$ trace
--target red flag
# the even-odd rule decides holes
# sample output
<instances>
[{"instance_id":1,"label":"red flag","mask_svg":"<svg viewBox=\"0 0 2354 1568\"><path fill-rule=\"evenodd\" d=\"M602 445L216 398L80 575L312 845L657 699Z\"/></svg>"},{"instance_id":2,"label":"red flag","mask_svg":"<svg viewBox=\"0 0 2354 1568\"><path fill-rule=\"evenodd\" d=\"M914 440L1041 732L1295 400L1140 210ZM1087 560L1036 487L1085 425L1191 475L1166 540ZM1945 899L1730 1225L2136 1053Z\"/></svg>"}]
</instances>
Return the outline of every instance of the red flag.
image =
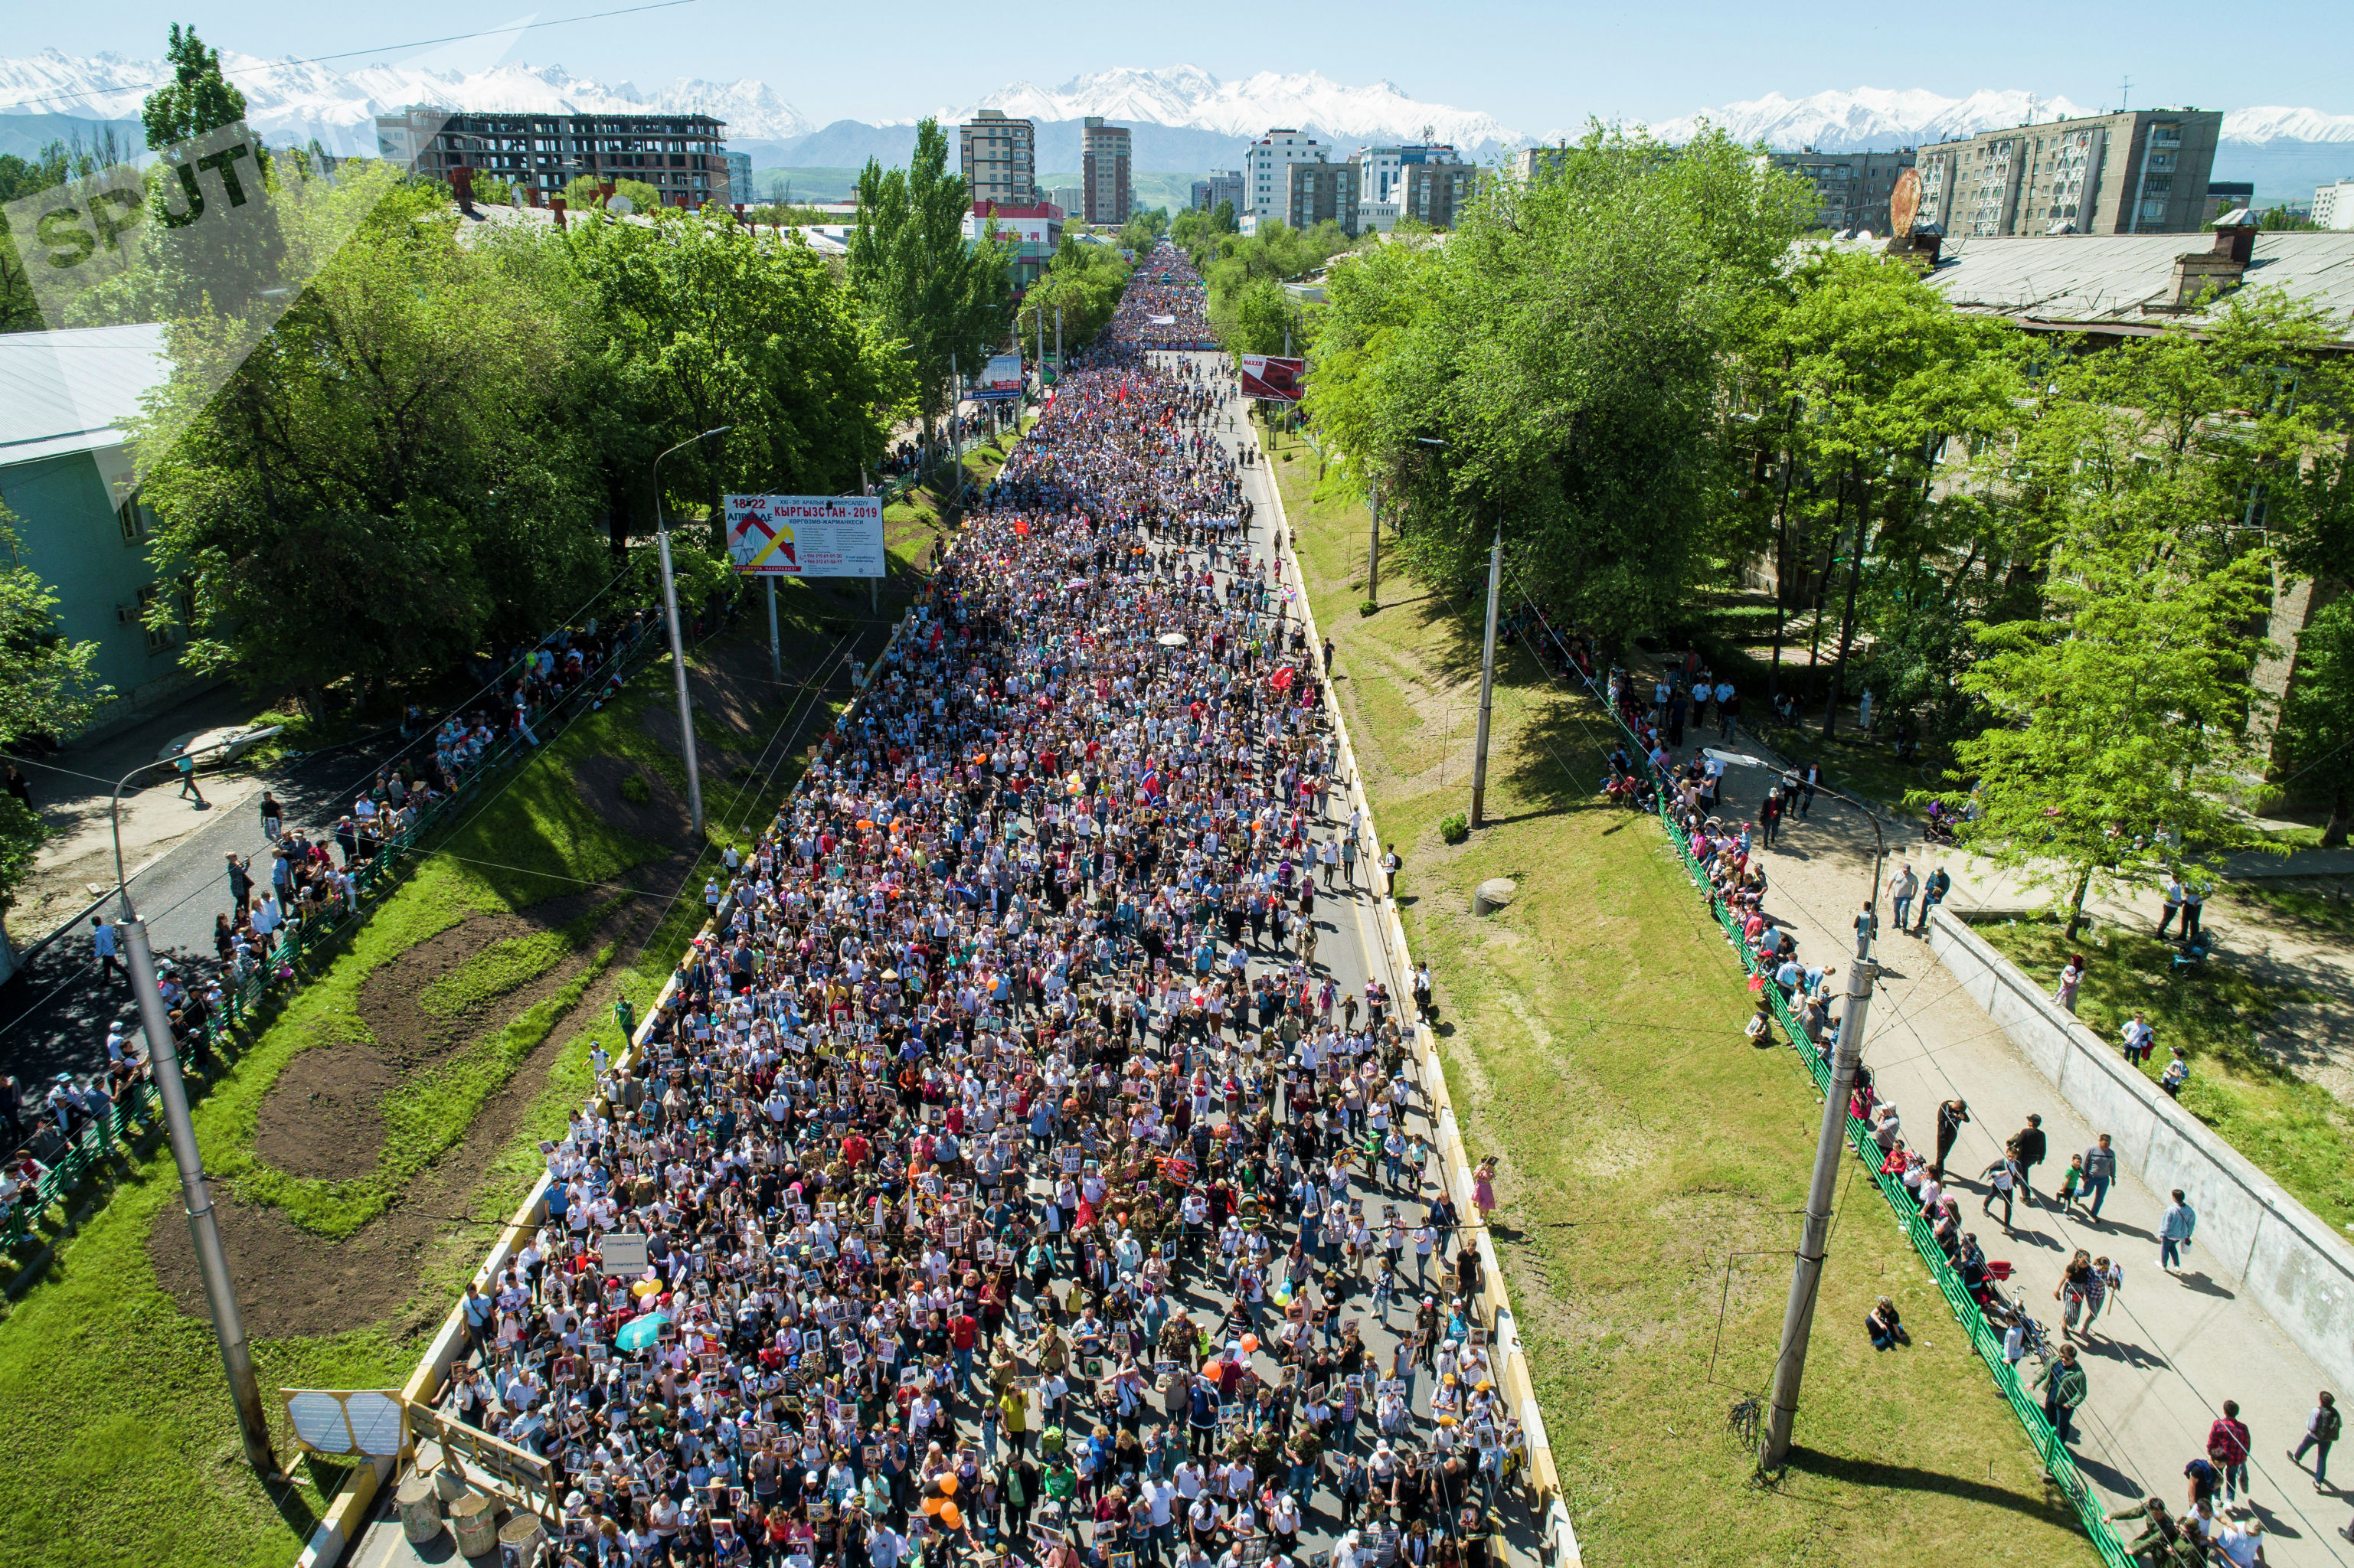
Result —
<instances>
[{"instance_id":1,"label":"red flag","mask_svg":"<svg viewBox=\"0 0 2354 1568\"><path fill-rule=\"evenodd\" d=\"M1270 684L1278 693L1288 692L1293 682L1295 672L1291 666L1287 665L1277 672L1271 679Z\"/></svg>"},{"instance_id":2,"label":"red flag","mask_svg":"<svg viewBox=\"0 0 2354 1568\"><path fill-rule=\"evenodd\" d=\"M1029 527L1026 519L1017 518L1016 523L1016 531L1018 535L1026 536L1029 532Z\"/></svg>"}]
</instances>

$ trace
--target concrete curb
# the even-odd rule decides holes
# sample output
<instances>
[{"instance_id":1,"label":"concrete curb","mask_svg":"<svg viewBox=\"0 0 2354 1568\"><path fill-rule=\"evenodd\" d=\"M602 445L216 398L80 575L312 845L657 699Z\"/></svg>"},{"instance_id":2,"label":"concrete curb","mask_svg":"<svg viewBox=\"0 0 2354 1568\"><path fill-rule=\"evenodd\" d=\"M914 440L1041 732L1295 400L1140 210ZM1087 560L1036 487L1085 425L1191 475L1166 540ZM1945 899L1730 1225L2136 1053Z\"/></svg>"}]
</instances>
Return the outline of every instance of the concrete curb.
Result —
<instances>
[{"instance_id":1,"label":"concrete curb","mask_svg":"<svg viewBox=\"0 0 2354 1568\"><path fill-rule=\"evenodd\" d=\"M1582 1554L1562 1492L1559 1474L1491 1235L1483 1225L1477 1233L1500 1384L1520 1413L1530 1445L1530 1473L1551 1568L1579 1568ZM1462 1213L1472 1209L1473 1171L1448 1093L1434 1033L1418 1020L1414 1028L1415 1057L1448 1191ZM1361 857L1381 895L1375 927L1391 994L1402 1007L1410 1003L1413 963L1397 908L1376 855ZM1279 480L1261 447L1261 468L1285 542L1281 554L1284 583L1294 591L1311 646L1320 650L1321 638L1296 555L1296 539L1281 496ZM1327 675L1325 697L1349 782L1347 794L1377 849L1382 842L1341 706ZM1254 446L1258 446L1257 432L1246 418L1244 428Z\"/></svg>"}]
</instances>

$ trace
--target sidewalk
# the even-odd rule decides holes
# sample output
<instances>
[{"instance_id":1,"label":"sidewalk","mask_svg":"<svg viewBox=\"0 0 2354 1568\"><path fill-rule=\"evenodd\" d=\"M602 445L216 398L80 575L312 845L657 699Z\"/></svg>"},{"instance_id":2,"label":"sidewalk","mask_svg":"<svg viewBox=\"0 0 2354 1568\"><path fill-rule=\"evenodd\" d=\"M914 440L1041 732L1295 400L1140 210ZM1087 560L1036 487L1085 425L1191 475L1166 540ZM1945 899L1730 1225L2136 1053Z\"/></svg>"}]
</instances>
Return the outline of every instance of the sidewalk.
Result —
<instances>
[{"instance_id":1,"label":"sidewalk","mask_svg":"<svg viewBox=\"0 0 2354 1568\"><path fill-rule=\"evenodd\" d=\"M165 746L179 736L249 719L257 705L225 686L206 692L94 744L69 746L51 755L18 763L31 787L36 810L53 832L37 855L34 872L19 890L7 919L10 939L20 950L43 938L104 891L115 885L111 806L113 784L126 773L158 759ZM142 773L124 792L121 818L125 871L135 871L218 816L238 810L260 789L250 771L202 772L197 786L210 810L181 796L177 776L166 767Z\"/></svg>"},{"instance_id":2,"label":"sidewalk","mask_svg":"<svg viewBox=\"0 0 2354 1568\"><path fill-rule=\"evenodd\" d=\"M2322 1375L2195 1245L2180 1273L2161 1271L2155 1234L2166 1199L2121 1171L2097 1224L2022 1202L2011 1234L1979 1207L1980 1172L2031 1113L2041 1114L2052 1152L2034 1177L2048 1194L2073 1153L2092 1147L2098 1130L2082 1121L1917 938L1890 934L1880 942L1881 981L1872 1004L1863 1054L1882 1097L1899 1106L1910 1143L1934 1145L1935 1107L1950 1097L1967 1100L1972 1117L1947 1163L1947 1174L1988 1257L2013 1261L2031 1311L2057 1334L2061 1308L2051 1297L2067 1256L2078 1246L2122 1264L2126 1280L2083 1350L2091 1393L2076 1416L2078 1465L2115 1507L2155 1492L2178 1506L2187 1495L2182 1467L2205 1452L2207 1432L2226 1398L2237 1400L2253 1434L2253 1514L2265 1527L2267 1561L2284 1568L2354 1563L2354 1548L2338 1534L2354 1503L2354 1472L2342 1473L2325 1493L2283 1457L2301 1435ZM1873 870L1873 832L1854 809L1819 797L1808 820L1790 819L1764 861L1771 889L1767 909L1797 936L1802 959L1845 964L1852 944L1850 923ZM1911 825L1882 823L1893 859L1911 854L1917 871L1942 860L1956 881L1951 907L2028 903L2019 887L1950 849L1920 853ZM1775 777L1751 768L1728 771L1724 815L1751 814Z\"/></svg>"}]
</instances>

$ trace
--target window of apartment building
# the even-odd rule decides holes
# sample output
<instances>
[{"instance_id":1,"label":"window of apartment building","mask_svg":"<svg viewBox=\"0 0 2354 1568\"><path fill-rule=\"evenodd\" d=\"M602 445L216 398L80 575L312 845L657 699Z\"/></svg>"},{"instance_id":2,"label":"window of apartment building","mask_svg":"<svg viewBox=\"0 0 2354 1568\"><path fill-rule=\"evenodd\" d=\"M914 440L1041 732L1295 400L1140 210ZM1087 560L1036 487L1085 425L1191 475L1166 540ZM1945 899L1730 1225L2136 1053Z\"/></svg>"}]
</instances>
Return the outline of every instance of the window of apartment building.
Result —
<instances>
[{"instance_id":1,"label":"window of apartment building","mask_svg":"<svg viewBox=\"0 0 2354 1568\"><path fill-rule=\"evenodd\" d=\"M149 623L149 617L160 598L160 585L149 584L138 588L136 596L136 616L143 635L147 652L153 654L167 651L174 645L175 638L171 630L156 627Z\"/></svg>"},{"instance_id":2,"label":"window of apartment building","mask_svg":"<svg viewBox=\"0 0 2354 1568\"><path fill-rule=\"evenodd\" d=\"M134 495L122 503L116 509L124 544L128 546L137 546L144 542L152 527L152 511Z\"/></svg>"}]
</instances>

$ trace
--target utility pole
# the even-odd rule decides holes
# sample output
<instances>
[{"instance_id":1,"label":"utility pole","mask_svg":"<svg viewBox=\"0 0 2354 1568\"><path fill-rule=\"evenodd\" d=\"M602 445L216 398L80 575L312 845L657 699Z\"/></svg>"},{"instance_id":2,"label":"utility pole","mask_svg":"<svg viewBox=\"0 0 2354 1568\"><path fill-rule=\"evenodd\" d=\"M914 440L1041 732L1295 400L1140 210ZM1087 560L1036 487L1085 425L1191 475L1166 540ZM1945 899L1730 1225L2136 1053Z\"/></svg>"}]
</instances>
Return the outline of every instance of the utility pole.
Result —
<instances>
[{"instance_id":1,"label":"utility pole","mask_svg":"<svg viewBox=\"0 0 2354 1568\"><path fill-rule=\"evenodd\" d=\"M673 653L675 695L681 729L683 756L685 767L692 832L700 842L705 826L688 681L665 511L659 482L659 471L662 461L678 450L722 434L733 427L719 427L681 442L658 456L652 467L657 514L658 555L669 641Z\"/></svg>"},{"instance_id":2,"label":"utility pole","mask_svg":"<svg viewBox=\"0 0 2354 1568\"><path fill-rule=\"evenodd\" d=\"M1367 601L1378 605L1379 573L1379 481L1377 476L1373 482L1369 504L1370 521L1368 556Z\"/></svg>"},{"instance_id":3,"label":"utility pole","mask_svg":"<svg viewBox=\"0 0 2354 1568\"><path fill-rule=\"evenodd\" d=\"M1761 1473L1776 1472L1787 1463L1832 1214L1833 1197L1840 1159L1846 1147L1845 1129L1850 1096L1859 1067L1867 1009L1877 969L1870 955L1872 921L1859 927L1856 961L1851 968L1819 1132L1802 1235L1797 1250L1758 1462Z\"/></svg>"},{"instance_id":4,"label":"utility pole","mask_svg":"<svg viewBox=\"0 0 2354 1568\"><path fill-rule=\"evenodd\" d=\"M1475 762L1469 824L1475 829L1483 825L1500 589L1501 542L1500 519L1490 557L1479 704L1475 745Z\"/></svg>"},{"instance_id":5,"label":"utility pole","mask_svg":"<svg viewBox=\"0 0 2354 1568\"><path fill-rule=\"evenodd\" d=\"M122 892L123 916L118 923L167 1133L181 1181L187 1221L248 1461L264 1479L278 1479L281 1473L271 1446L266 1414L191 1120L180 1064L145 926L131 914L127 888Z\"/></svg>"}]
</instances>

